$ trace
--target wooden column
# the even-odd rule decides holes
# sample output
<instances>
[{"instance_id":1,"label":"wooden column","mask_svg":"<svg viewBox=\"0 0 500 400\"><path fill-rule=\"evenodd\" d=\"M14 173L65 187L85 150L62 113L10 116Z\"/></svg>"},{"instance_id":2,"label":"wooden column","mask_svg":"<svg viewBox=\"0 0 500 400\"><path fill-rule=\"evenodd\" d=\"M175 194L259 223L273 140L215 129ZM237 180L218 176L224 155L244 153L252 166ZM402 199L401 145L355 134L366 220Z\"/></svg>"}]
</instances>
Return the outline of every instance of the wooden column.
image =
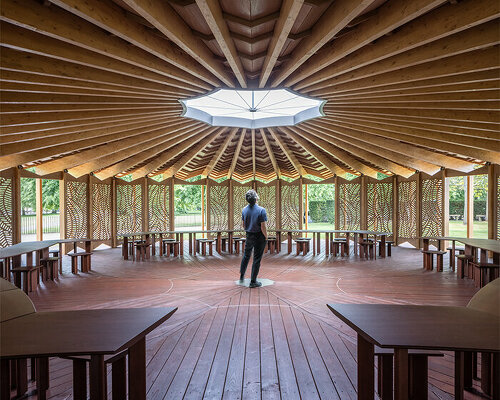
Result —
<instances>
[{"instance_id":1,"label":"wooden column","mask_svg":"<svg viewBox=\"0 0 500 400\"><path fill-rule=\"evenodd\" d=\"M467 224L467 237L469 238L473 237L473 221L474 217L473 206L473 187L474 177L469 175L466 178L466 196L467 218L466 220Z\"/></svg>"},{"instance_id":2,"label":"wooden column","mask_svg":"<svg viewBox=\"0 0 500 400\"><path fill-rule=\"evenodd\" d=\"M12 230L13 228L12 237L12 244L21 243L21 191L20 176L20 172L19 168L12 168L13 196L13 211Z\"/></svg>"},{"instance_id":3,"label":"wooden column","mask_svg":"<svg viewBox=\"0 0 500 400\"><path fill-rule=\"evenodd\" d=\"M207 182L206 187L206 229L209 230L211 229L211 223L210 216L211 212L210 205L210 188L212 185L212 183L207 177L206 182Z\"/></svg>"},{"instance_id":4,"label":"wooden column","mask_svg":"<svg viewBox=\"0 0 500 400\"><path fill-rule=\"evenodd\" d=\"M308 227L308 186L306 183L305 185L304 199L305 207L305 228L307 231ZM307 238L307 234L306 232L306 236Z\"/></svg>"},{"instance_id":5,"label":"wooden column","mask_svg":"<svg viewBox=\"0 0 500 400\"><path fill-rule=\"evenodd\" d=\"M94 238L93 219L93 186L94 182L97 178L94 177L92 173L88 175L87 186L87 237L92 239Z\"/></svg>"},{"instance_id":6,"label":"wooden column","mask_svg":"<svg viewBox=\"0 0 500 400\"><path fill-rule=\"evenodd\" d=\"M175 230L175 213L174 202L175 196L174 177L170 178L170 179L168 183L169 187L169 212L170 220L169 222L171 231Z\"/></svg>"},{"instance_id":7,"label":"wooden column","mask_svg":"<svg viewBox=\"0 0 500 400\"><path fill-rule=\"evenodd\" d=\"M205 230L205 206L204 197L205 197L204 193L205 185L201 185L201 208L202 226L202 230ZM204 237L204 234L201 236Z\"/></svg>"},{"instance_id":8,"label":"wooden column","mask_svg":"<svg viewBox=\"0 0 500 400\"><path fill-rule=\"evenodd\" d=\"M498 215L497 211L500 206L498 203L498 198L497 194L498 188L498 182L497 178L498 172L498 165L492 164L488 166L488 199L487 204L488 210L487 214L488 224L488 239L497 239L499 235L497 231L498 227L498 220L497 222Z\"/></svg>"},{"instance_id":9,"label":"wooden column","mask_svg":"<svg viewBox=\"0 0 500 400\"><path fill-rule=\"evenodd\" d=\"M363 230L367 230L367 224L368 226L367 220L368 216L367 201L367 177L363 175L362 174L360 181L360 229Z\"/></svg>"},{"instance_id":10,"label":"wooden column","mask_svg":"<svg viewBox=\"0 0 500 400\"><path fill-rule=\"evenodd\" d=\"M398 206L398 199L397 182L398 176L396 175L392 177L392 199L393 203L392 216L392 229L394 245L398 245L398 238L397 240L398 234L397 235L398 228L397 214Z\"/></svg>"},{"instance_id":11,"label":"wooden column","mask_svg":"<svg viewBox=\"0 0 500 400\"><path fill-rule=\"evenodd\" d=\"M116 248L118 244L117 231L117 196L116 179L118 178L113 177L111 181L111 247Z\"/></svg>"},{"instance_id":12,"label":"wooden column","mask_svg":"<svg viewBox=\"0 0 500 400\"><path fill-rule=\"evenodd\" d=\"M447 174L445 169L442 169L441 174L441 178L443 182L442 204L443 215L442 228L442 232L443 236L449 236L449 181L447 178ZM444 248L447 248L446 242Z\"/></svg>"},{"instance_id":13,"label":"wooden column","mask_svg":"<svg viewBox=\"0 0 500 400\"><path fill-rule=\"evenodd\" d=\"M422 181L422 177L420 172L417 172L416 181L417 179L416 192L416 196L417 200L416 209L417 210L416 215L416 222L417 230L416 228L417 236L417 237L421 237L422 233L422 203L421 194L422 192L421 187ZM416 240L417 244L417 248L422 248L422 242L421 238Z\"/></svg>"},{"instance_id":14,"label":"wooden column","mask_svg":"<svg viewBox=\"0 0 500 400\"><path fill-rule=\"evenodd\" d=\"M340 225L339 198L339 186L338 177L336 174L334 179L335 191L335 199L334 204L335 212L334 216L335 222L335 230L338 230Z\"/></svg>"},{"instance_id":15,"label":"wooden column","mask_svg":"<svg viewBox=\"0 0 500 400\"><path fill-rule=\"evenodd\" d=\"M303 229L304 212L303 209L303 179L301 176L299 179L298 185L299 183L299 216L300 214L299 223L299 228L300 230Z\"/></svg>"},{"instance_id":16,"label":"wooden column","mask_svg":"<svg viewBox=\"0 0 500 400\"><path fill-rule=\"evenodd\" d=\"M149 178L145 177L141 179L141 185L142 207L142 231L144 232L149 231L149 201L148 194L149 196L148 183L148 179Z\"/></svg>"},{"instance_id":17,"label":"wooden column","mask_svg":"<svg viewBox=\"0 0 500 400\"><path fill-rule=\"evenodd\" d=\"M233 196L234 198L234 193L233 180L231 179L229 180L228 193L228 197L229 195L228 202L228 229L233 231L234 227L234 218L233 220L234 212L234 201Z\"/></svg>"},{"instance_id":18,"label":"wooden column","mask_svg":"<svg viewBox=\"0 0 500 400\"><path fill-rule=\"evenodd\" d=\"M36 241L43 241L43 213L42 190L42 178L35 178L36 188Z\"/></svg>"}]
</instances>

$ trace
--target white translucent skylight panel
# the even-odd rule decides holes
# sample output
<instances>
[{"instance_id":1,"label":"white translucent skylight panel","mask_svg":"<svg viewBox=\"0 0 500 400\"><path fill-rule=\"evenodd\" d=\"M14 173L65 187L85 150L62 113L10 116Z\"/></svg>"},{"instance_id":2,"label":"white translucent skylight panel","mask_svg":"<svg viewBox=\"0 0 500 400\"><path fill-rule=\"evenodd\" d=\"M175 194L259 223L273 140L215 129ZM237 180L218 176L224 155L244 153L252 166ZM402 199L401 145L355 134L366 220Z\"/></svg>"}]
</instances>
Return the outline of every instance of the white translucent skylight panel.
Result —
<instances>
[{"instance_id":1,"label":"white translucent skylight panel","mask_svg":"<svg viewBox=\"0 0 500 400\"><path fill-rule=\"evenodd\" d=\"M303 97L289 90L284 89L268 90L237 90L221 89L201 97L180 101L184 106L184 116L200 120L215 126L232 126L246 128L251 128L292 125L311 118L322 116L322 107L324 101Z\"/></svg>"}]
</instances>

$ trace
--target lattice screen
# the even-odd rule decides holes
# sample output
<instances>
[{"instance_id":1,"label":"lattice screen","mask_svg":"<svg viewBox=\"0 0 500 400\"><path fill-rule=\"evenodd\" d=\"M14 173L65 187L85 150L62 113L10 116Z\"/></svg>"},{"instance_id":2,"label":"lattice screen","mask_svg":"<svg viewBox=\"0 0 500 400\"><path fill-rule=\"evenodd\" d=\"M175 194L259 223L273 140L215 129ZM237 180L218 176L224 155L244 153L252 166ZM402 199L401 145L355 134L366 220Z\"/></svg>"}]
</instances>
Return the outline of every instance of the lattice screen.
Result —
<instances>
[{"instance_id":1,"label":"lattice screen","mask_svg":"<svg viewBox=\"0 0 500 400\"><path fill-rule=\"evenodd\" d=\"M13 244L13 223L14 225L13 216L13 178L8 178L0 177L0 248L9 246Z\"/></svg>"},{"instance_id":2,"label":"lattice screen","mask_svg":"<svg viewBox=\"0 0 500 400\"><path fill-rule=\"evenodd\" d=\"M112 235L111 230L112 217L111 202L111 185L104 183L92 183L92 223L93 239L104 240L110 240Z\"/></svg>"},{"instance_id":3,"label":"lattice screen","mask_svg":"<svg viewBox=\"0 0 500 400\"><path fill-rule=\"evenodd\" d=\"M500 240L500 174L497 178L497 195L496 212L497 224L496 239L499 240Z\"/></svg>"},{"instance_id":4,"label":"lattice screen","mask_svg":"<svg viewBox=\"0 0 500 400\"><path fill-rule=\"evenodd\" d=\"M246 202L245 195L248 190L252 189L251 185L245 186L233 185L233 224L234 230L239 231L243 231L242 218L242 210L248 203Z\"/></svg>"},{"instance_id":5,"label":"lattice screen","mask_svg":"<svg viewBox=\"0 0 500 400\"><path fill-rule=\"evenodd\" d=\"M270 186L261 186L257 188L259 199L258 204L266 209L268 220L267 224L268 229L276 229L276 187L274 183Z\"/></svg>"},{"instance_id":6,"label":"lattice screen","mask_svg":"<svg viewBox=\"0 0 500 400\"><path fill-rule=\"evenodd\" d=\"M87 226L88 211L87 190L88 186L86 182L72 181L66 181L66 188L65 198L66 204L66 238L84 238L88 237Z\"/></svg>"},{"instance_id":7,"label":"lattice screen","mask_svg":"<svg viewBox=\"0 0 500 400\"><path fill-rule=\"evenodd\" d=\"M367 229L383 232L392 232L393 226L393 182L375 182L367 184Z\"/></svg>"},{"instance_id":8,"label":"lattice screen","mask_svg":"<svg viewBox=\"0 0 500 400\"><path fill-rule=\"evenodd\" d=\"M444 213L442 200L443 194L443 183L442 179L423 179L421 186L421 222L422 236L444 236L443 223Z\"/></svg>"},{"instance_id":9,"label":"lattice screen","mask_svg":"<svg viewBox=\"0 0 500 400\"><path fill-rule=\"evenodd\" d=\"M339 203L338 207L339 213L339 228L342 230L360 230L361 212L360 208L361 206L361 184L352 182L344 183L343 182L338 184L339 196Z\"/></svg>"},{"instance_id":10,"label":"lattice screen","mask_svg":"<svg viewBox=\"0 0 500 400\"><path fill-rule=\"evenodd\" d=\"M229 200L229 187L225 185L224 186L214 185L210 185L209 188L210 191L209 196L210 201L209 205L210 209L210 214L209 229L217 230L218 229L223 230L228 229Z\"/></svg>"},{"instance_id":11,"label":"lattice screen","mask_svg":"<svg viewBox=\"0 0 500 400\"><path fill-rule=\"evenodd\" d=\"M283 183L281 186L281 229L299 229L300 223L300 201L301 203L300 194L300 187L296 184L287 184Z\"/></svg>"},{"instance_id":12,"label":"lattice screen","mask_svg":"<svg viewBox=\"0 0 500 400\"><path fill-rule=\"evenodd\" d=\"M417 181L413 180L414 181L406 181L398 182L398 208L397 212L398 216L398 237L406 239L414 239L418 237L417 226Z\"/></svg>"},{"instance_id":13,"label":"lattice screen","mask_svg":"<svg viewBox=\"0 0 500 400\"><path fill-rule=\"evenodd\" d=\"M169 200L170 192L168 184L164 184L148 183L148 193L149 205L148 209L149 221L149 231L170 231Z\"/></svg>"},{"instance_id":14,"label":"lattice screen","mask_svg":"<svg viewBox=\"0 0 500 400\"><path fill-rule=\"evenodd\" d=\"M116 185L117 195L117 232L118 234L137 232L142 231L142 213L141 211L142 207L141 184L120 184L122 183Z\"/></svg>"}]
</instances>

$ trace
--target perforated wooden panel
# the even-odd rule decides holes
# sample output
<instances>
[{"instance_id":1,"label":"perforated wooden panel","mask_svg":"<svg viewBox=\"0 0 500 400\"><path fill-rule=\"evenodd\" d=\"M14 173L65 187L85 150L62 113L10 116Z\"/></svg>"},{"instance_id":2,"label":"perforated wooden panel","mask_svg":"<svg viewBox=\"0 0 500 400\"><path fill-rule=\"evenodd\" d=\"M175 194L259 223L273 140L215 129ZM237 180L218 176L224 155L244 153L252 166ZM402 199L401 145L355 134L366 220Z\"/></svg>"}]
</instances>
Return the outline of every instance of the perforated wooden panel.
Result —
<instances>
[{"instance_id":1,"label":"perforated wooden panel","mask_svg":"<svg viewBox=\"0 0 500 400\"><path fill-rule=\"evenodd\" d=\"M112 213L111 206L111 185L106 183L92 183L92 233L93 239L104 240L111 240L111 217Z\"/></svg>"},{"instance_id":2,"label":"perforated wooden panel","mask_svg":"<svg viewBox=\"0 0 500 400\"><path fill-rule=\"evenodd\" d=\"M229 200L229 187L225 185L224 186L218 185L210 185L209 188L210 191L209 196L210 203L209 204L210 210L210 214L209 229L217 230L218 229L223 230L228 229Z\"/></svg>"},{"instance_id":3,"label":"perforated wooden panel","mask_svg":"<svg viewBox=\"0 0 500 400\"><path fill-rule=\"evenodd\" d=\"M233 224L234 230L238 231L239 230L243 231L242 218L242 210L247 204L245 197L246 192L252 188L250 185L242 185L244 186L237 185L233 185Z\"/></svg>"},{"instance_id":4,"label":"perforated wooden panel","mask_svg":"<svg viewBox=\"0 0 500 400\"><path fill-rule=\"evenodd\" d=\"M339 213L339 228L342 230L360 230L361 213L360 211L361 201L361 183L350 182L346 183L343 182L338 184L339 198L339 203L338 207Z\"/></svg>"},{"instance_id":5,"label":"perforated wooden panel","mask_svg":"<svg viewBox=\"0 0 500 400\"><path fill-rule=\"evenodd\" d=\"M87 197L88 185L86 182L74 181L66 181L66 188L65 196L66 206L66 238L85 238L88 236L87 227L88 205Z\"/></svg>"},{"instance_id":6,"label":"perforated wooden panel","mask_svg":"<svg viewBox=\"0 0 500 400\"><path fill-rule=\"evenodd\" d=\"M443 217L444 219L442 198L443 194L443 183L442 179L423 179L421 185L421 222L422 236L443 236Z\"/></svg>"},{"instance_id":7,"label":"perforated wooden panel","mask_svg":"<svg viewBox=\"0 0 500 400\"><path fill-rule=\"evenodd\" d=\"M367 229L371 230L387 232L392 232L393 228L393 182L375 182L367 184Z\"/></svg>"},{"instance_id":8,"label":"perforated wooden panel","mask_svg":"<svg viewBox=\"0 0 500 400\"><path fill-rule=\"evenodd\" d=\"M141 210L142 206L141 185L139 184L123 184L121 183L116 185L117 195L117 232L118 234L137 232L142 231L142 214Z\"/></svg>"},{"instance_id":9,"label":"perforated wooden panel","mask_svg":"<svg viewBox=\"0 0 500 400\"><path fill-rule=\"evenodd\" d=\"M497 224L496 239L499 240L500 240L500 175L498 175L497 178L497 195L496 212Z\"/></svg>"},{"instance_id":10,"label":"perforated wooden panel","mask_svg":"<svg viewBox=\"0 0 500 400\"><path fill-rule=\"evenodd\" d=\"M288 184L282 183L281 188L281 229L299 229L300 223L300 201L301 203L300 194L300 189L298 184Z\"/></svg>"},{"instance_id":11,"label":"perforated wooden panel","mask_svg":"<svg viewBox=\"0 0 500 400\"><path fill-rule=\"evenodd\" d=\"M268 186L261 186L257 187L257 191L259 198L258 204L266 209L268 219L267 224L268 229L276 229L276 186L277 185L273 184Z\"/></svg>"},{"instance_id":12,"label":"perforated wooden panel","mask_svg":"<svg viewBox=\"0 0 500 400\"><path fill-rule=\"evenodd\" d=\"M148 195L149 205L148 209L149 231L166 231L170 230L170 222L169 203L170 189L168 184L159 183L159 184L150 182L148 185Z\"/></svg>"},{"instance_id":13,"label":"perforated wooden panel","mask_svg":"<svg viewBox=\"0 0 500 400\"><path fill-rule=\"evenodd\" d=\"M417 181L414 180L410 181L406 181L398 182L398 208L397 212L398 218L398 237L404 239L414 239L418 237L417 226Z\"/></svg>"},{"instance_id":14,"label":"perforated wooden panel","mask_svg":"<svg viewBox=\"0 0 500 400\"><path fill-rule=\"evenodd\" d=\"M13 178L8 178L0 177L0 248L9 246L13 244L13 226L14 222L13 217Z\"/></svg>"}]
</instances>

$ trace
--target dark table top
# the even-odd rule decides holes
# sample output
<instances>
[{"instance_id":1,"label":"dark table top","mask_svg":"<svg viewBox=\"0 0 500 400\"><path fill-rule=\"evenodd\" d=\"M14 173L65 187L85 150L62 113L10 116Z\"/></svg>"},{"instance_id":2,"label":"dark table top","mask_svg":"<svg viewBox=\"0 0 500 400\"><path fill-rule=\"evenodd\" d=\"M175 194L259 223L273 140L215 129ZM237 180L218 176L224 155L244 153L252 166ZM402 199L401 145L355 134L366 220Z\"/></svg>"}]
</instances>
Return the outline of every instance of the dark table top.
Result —
<instances>
[{"instance_id":1,"label":"dark table top","mask_svg":"<svg viewBox=\"0 0 500 400\"><path fill-rule=\"evenodd\" d=\"M479 248L497 253L500 253L500 240L488 239L467 238L457 237L443 237L435 236L433 237L421 237L421 239L436 240L457 241L473 247Z\"/></svg>"},{"instance_id":2,"label":"dark table top","mask_svg":"<svg viewBox=\"0 0 500 400\"><path fill-rule=\"evenodd\" d=\"M331 311L344 322L368 341L381 347L400 348L473 351L477 350L500 352L500 317L465 307L439 306L399 305L375 304L327 304Z\"/></svg>"},{"instance_id":3,"label":"dark table top","mask_svg":"<svg viewBox=\"0 0 500 400\"><path fill-rule=\"evenodd\" d=\"M69 243L88 242L97 241L96 239L82 238L71 238L69 239L62 239L39 241L23 242L1 249L0 250L0 259L5 258L16 256L35 251L44 249L60 243Z\"/></svg>"},{"instance_id":4,"label":"dark table top","mask_svg":"<svg viewBox=\"0 0 500 400\"><path fill-rule=\"evenodd\" d=\"M178 309L171 307L158 308L106 309L45 312L38 312L0 323L0 358L9 358L39 356L58 356L105 354L115 354L128 348L169 318Z\"/></svg>"}]
</instances>

